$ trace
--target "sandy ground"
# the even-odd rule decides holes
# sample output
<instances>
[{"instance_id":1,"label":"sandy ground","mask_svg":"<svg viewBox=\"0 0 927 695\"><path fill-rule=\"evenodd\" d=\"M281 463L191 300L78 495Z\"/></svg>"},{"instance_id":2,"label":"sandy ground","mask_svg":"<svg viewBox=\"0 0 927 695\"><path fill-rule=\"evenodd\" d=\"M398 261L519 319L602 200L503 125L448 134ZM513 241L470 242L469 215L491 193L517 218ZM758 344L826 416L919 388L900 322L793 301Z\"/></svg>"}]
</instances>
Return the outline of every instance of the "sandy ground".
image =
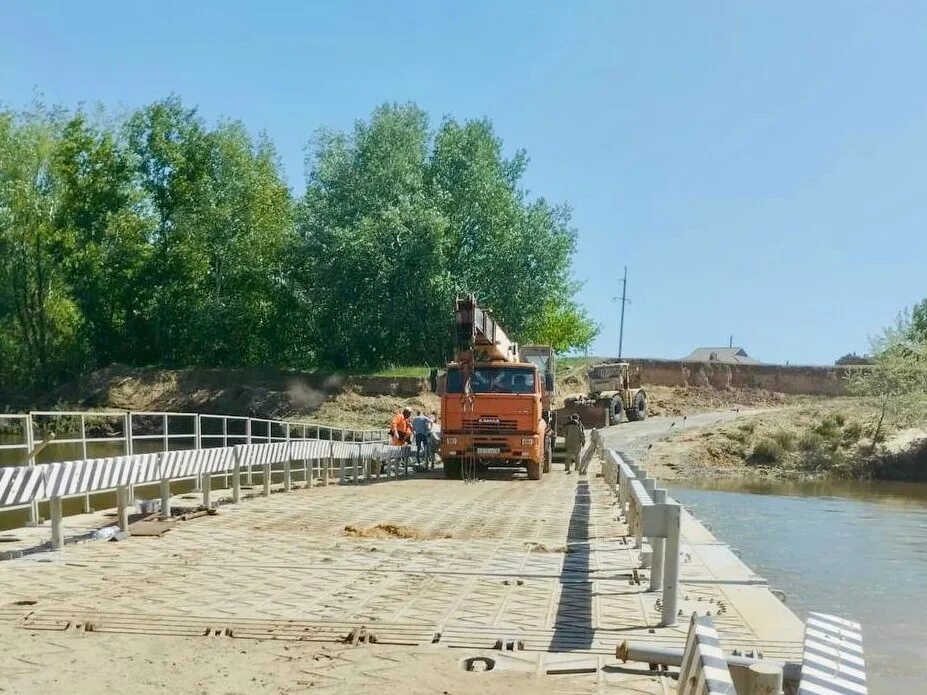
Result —
<instances>
[{"instance_id":1,"label":"sandy ground","mask_svg":"<svg viewBox=\"0 0 927 695\"><path fill-rule=\"evenodd\" d=\"M535 483L522 474L493 470L479 482L447 481L440 472L368 484L306 488L221 507L218 514L182 523L160 538L133 538L119 543L91 542L0 563L0 692L48 695L115 692L220 695L252 693L512 693L673 693L675 681L649 672L645 664L618 664L614 649L625 639L678 648L684 645L687 623L661 629L660 594L648 591L649 579L624 523L616 518L615 501L593 462L589 476L565 475L561 466ZM801 624L736 556L688 516L683 527L683 614L726 606L714 619L727 649L760 649L773 658L794 659L800 652ZM605 432L608 444L636 452L676 429L672 419L653 418L641 423L627 423ZM492 658L495 668L479 674L460 666L470 658ZM739 417L740 413L689 416L692 427Z\"/></svg>"}]
</instances>

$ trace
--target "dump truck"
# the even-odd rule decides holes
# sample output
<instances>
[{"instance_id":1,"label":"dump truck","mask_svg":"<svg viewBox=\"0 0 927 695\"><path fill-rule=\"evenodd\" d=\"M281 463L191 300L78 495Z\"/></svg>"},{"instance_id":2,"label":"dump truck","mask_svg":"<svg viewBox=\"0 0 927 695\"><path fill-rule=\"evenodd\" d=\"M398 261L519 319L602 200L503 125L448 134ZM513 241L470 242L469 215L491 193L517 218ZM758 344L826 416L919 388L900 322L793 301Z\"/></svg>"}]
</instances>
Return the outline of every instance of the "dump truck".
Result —
<instances>
[{"instance_id":1,"label":"dump truck","mask_svg":"<svg viewBox=\"0 0 927 695\"><path fill-rule=\"evenodd\" d=\"M596 365L590 368L587 374L590 386L589 394L566 398L563 407L557 411L557 422L565 423L573 413L578 414L584 426L599 428L620 423L624 420L634 421L646 419L647 413L646 392L640 387L640 370L632 368L628 362L616 362Z\"/></svg>"},{"instance_id":2,"label":"dump truck","mask_svg":"<svg viewBox=\"0 0 927 695\"><path fill-rule=\"evenodd\" d=\"M446 478L472 477L490 467L520 467L526 469L528 479L537 480L550 469L555 435L552 406L555 387L555 354L550 346L530 346L521 348L507 336L503 328L471 296L455 301L455 355L447 367L441 391L441 434L440 451Z\"/></svg>"}]
</instances>

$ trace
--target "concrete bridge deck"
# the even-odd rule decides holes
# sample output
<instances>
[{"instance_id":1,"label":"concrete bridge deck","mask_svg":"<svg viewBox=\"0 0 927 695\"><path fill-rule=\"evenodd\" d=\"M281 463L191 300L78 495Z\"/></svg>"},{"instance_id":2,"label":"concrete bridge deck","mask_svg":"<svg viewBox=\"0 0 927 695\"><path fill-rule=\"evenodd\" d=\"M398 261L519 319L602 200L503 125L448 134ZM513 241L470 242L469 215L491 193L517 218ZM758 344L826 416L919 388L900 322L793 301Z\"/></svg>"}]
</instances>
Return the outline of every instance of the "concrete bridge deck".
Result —
<instances>
[{"instance_id":1,"label":"concrete bridge deck","mask_svg":"<svg viewBox=\"0 0 927 695\"><path fill-rule=\"evenodd\" d=\"M480 692L661 693L675 691L675 680L650 673L646 664L618 664L614 647L625 640L682 647L688 623L661 629L658 594L647 592L647 575L608 490L594 461L586 478L556 469L537 483L504 472L477 483L444 480L439 474L361 485L304 489L221 507L217 515L179 523L162 538L134 538L118 543L90 542L0 563L0 687L15 693L95 692L117 688L141 692L249 693L254 692ZM725 649L760 649L768 658L801 660L802 624L731 551L688 514L683 519L682 614L712 612ZM366 528L394 524L400 537L353 536L344 527ZM465 672L460 661L477 655L494 658L493 671Z\"/></svg>"}]
</instances>

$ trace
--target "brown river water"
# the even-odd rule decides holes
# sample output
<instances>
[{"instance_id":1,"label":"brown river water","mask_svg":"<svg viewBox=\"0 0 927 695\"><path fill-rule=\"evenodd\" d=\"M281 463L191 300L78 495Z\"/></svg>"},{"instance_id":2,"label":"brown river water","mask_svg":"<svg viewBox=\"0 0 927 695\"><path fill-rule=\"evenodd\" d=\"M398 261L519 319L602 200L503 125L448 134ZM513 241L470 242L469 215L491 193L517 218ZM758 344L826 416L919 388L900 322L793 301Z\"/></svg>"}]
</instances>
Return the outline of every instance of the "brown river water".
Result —
<instances>
[{"instance_id":1,"label":"brown river water","mask_svg":"<svg viewBox=\"0 0 927 695\"><path fill-rule=\"evenodd\" d=\"M898 695L927 693L927 484L909 483L816 482L811 483L722 480L697 485L671 486L671 494L711 528L716 536L738 550L743 560L775 588L786 592L786 603L803 619L810 610L832 613L859 621L862 627L870 694Z\"/></svg>"}]
</instances>

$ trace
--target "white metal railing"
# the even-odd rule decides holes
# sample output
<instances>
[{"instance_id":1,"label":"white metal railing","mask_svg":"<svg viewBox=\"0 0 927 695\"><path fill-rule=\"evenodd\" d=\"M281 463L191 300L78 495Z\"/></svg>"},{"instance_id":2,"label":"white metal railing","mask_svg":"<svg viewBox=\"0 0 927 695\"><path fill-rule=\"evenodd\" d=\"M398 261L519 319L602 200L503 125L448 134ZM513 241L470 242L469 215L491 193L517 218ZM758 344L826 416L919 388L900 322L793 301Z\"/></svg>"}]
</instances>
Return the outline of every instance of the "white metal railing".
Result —
<instances>
[{"instance_id":1,"label":"white metal railing","mask_svg":"<svg viewBox=\"0 0 927 695\"><path fill-rule=\"evenodd\" d=\"M720 643L720 639L710 616L698 616L693 614L690 622L684 655L680 669L678 691L678 695L736 695L733 682L726 658Z\"/></svg>"},{"instance_id":2,"label":"white metal railing","mask_svg":"<svg viewBox=\"0 0 927 695\"><path fill-rule=\"evenodd\" d=\"M641 549L643 567L650 567L650 591L662 591L662 603L661 624L665 626L675 625L677 617L679 574L679 551L681 531L681 508L677 502L668 497L665 489L656 487L655 480L646 476L646 472L611 449L604 449L603 466L603 477L614 492L617 484L619 508L627 520L630 532L635 538L635 548ZM593 431L593 440L598 448L602 448L599 434ZM648 538L648 545L644 545L644 538Z\"/></svg>"},{"instance_id":3,"label":"white metal railing","mask_svg":"<svg viewBox=\"0 0 927 695\"><path fill-rule=\"evenodd\" d=\"M243 472L258 467L262 473L263 495L270 495L275 464L278 473L282 473L284 492L291 489L295 462L301 462L306 485L311 487L317 467L323 484L327 485L336 460L339 464L341 484L356 483L386 474L386 478L409 474L406 448L379 442L341 442L318 440L293 440L287 441L161 452L13 467L0 468L0 507L14 507L36 502L48 502L51 516L51 547L60 548L64 543L62 500L85 495L116 491L117 497L117 517L119 528L128 531L128 507L134 504L131 491L134 486L161 484L161 516L170 516L171 483L193 479L201 482L203 506L210 507L211 479L220 474L231 478L231 502L240 502Z\"/></svg>"},{"instance_id":4,"label":"white metal railing","mask_svg":"<svg viewBox=\"0 0 927 695\"><path fill-rule=\"evenodd\" d=\"M316 440L363 443L387 441L387 430L341 428L316 422L285 421L237 416L160 411L36 411L20 414L0 414L0 426L15 429L0 446L0 454L7 452L19 453L17 463L32 467L36 466L39 451L43 460L52 461L86 460L95 456L131 455L140 450L145 453L225 447L242 444ZM37 524L39 518L37 500L31 500L20 505L0 506L0 512L29 507L29 525ZM90 492L83 496L83 512L91 511ZM247 485L252 484L252 470L247 470ZM197 478L194 489L201 490L201 484ZM134 499L134 492L130 487L129 500Z\"/></svg>"},{"instance_id":5,"label":"white metal railing","mask_svg":"<svg viewBox=\"0 0 927 695\"><path fill-rule=\"evenodd\" d=\"M692 616L685 650L624 641L615 651L619 659L681 666L679 692L694 695L735 692L730 673L736 673L737 692L781 692L783 681L802 695L863 695L867 692L864 655L859 623L827 614L811 613L807 621L802 663L772 661L722 653L711 618ZM650 591L662 591L661 625L670 626L676 623L680 577L679 564L681 529L681 506L649 476L646 469L625 455L605 447L598 431L592 430L592 445L601 455L603 479L614 496L642 557L642 566L651 565Z\"/></svg>"}]
</instances>

